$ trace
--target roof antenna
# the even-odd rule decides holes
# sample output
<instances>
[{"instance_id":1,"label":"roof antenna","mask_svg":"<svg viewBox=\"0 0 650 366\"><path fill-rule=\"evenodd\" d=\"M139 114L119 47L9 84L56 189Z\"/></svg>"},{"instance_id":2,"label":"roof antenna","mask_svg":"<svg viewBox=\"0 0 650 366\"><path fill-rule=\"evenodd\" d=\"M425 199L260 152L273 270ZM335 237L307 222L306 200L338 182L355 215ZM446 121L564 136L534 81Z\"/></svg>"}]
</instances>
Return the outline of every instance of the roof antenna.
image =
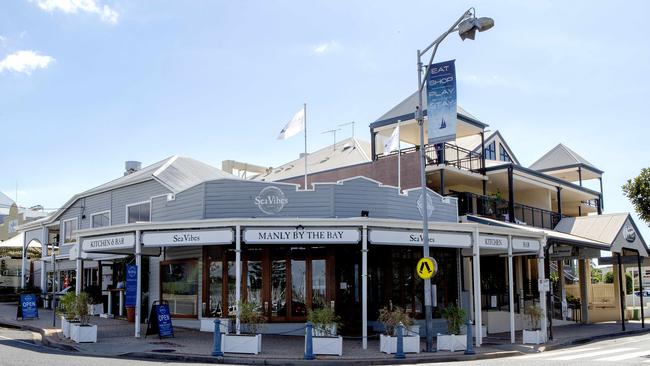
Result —
<instances>
[{"instance_id":1,"label":"roof antenna","mask_svg":"<svg viewBox=\"0 0 650 366\"><path fill-rule=\"evenodd\" d=\"M338 126L341 127L351 125L352 131L352 137L354 140L355 134L355 128L354 130L355 122L353 121L350 122L341 124Z\"/></svg>"},{"instance_id":2,"label":"roof antenna","mask_svg":"<svg viewBox=\"0 0 650 366\"><path fill-rule=\"evenodd\" d=\"M333 151L337 150L336 149L336 133L342 129L339 128L335 129L334 129L321 132L324 134L327 133L331 133L333 134L334 142L333 147Z\"/></svg>"}]
</instances>

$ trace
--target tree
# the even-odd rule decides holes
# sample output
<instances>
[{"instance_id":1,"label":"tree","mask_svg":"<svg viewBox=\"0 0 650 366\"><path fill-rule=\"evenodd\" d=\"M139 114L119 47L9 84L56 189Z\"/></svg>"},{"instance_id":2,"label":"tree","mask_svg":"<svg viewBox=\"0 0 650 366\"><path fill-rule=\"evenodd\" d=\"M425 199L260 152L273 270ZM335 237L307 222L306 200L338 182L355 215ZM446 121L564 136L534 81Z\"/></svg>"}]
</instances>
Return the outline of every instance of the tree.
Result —
<instances>
[{"instance_id":1,"label":"tree","mask_svg":"<svg viewBox=\"0 0 650 366\"><path fill-rule=\"evenodd\" d=\"M596 268L592 268L591 271L591 277L592 283L598 283L603 282L602 273L602 272L600 269Z\"/></svg>"},{"instance_id":2,"label":"tree","mask_svg":"<svg viewBox=\"0 0 650 366\"><path fill-rule=\"evenodd\" d=\"M650 225L650 168L643 168L638 176L632 179L629 179L626 184L622 186L623 193L631 202L639 216L645 222Z\"/></svg>"},{"instance_id":3,"label":"tree","mask_svg":"<svg viewBox=\"0 0 650 366\"><path fill-rule=\"evenodd\" d=\"M632 285L632 276L628 273L626 273L626 292L627 294L631 294L633 290ZM614 273L612 272L607 272L604 277L604 283L613 283L614 281Z\"/></svg>"}]
</instances>

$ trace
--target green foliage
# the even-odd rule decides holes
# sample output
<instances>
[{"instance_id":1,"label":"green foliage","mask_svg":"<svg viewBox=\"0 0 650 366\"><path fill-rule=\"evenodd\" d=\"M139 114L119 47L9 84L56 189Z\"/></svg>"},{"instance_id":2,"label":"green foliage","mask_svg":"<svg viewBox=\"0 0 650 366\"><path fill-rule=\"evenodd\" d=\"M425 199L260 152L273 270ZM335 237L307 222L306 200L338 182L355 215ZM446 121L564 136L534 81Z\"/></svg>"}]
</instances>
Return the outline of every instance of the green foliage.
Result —
<instances>
[{"instance_id":1,"label":"green foliage","mask_svg":"<svg viewBox=\"0 0 650 366\"><path fill-rule=\"evenodd\" d=\"M527 307L525 312L528 317L530 323L532 328L531 330L536 330L540 329L540 321L543 315L543 311L542 310L539 306L535 305L530 305L532 306Z\"/></svg>"},{"instance_id":2,"label":"green foliage","mask_svg":"<svg viewBox=\"0 0 650 366\"><path fill-rule=\"evenodd\" d=\"M607 272L604 277L604 283L613 283L614 281L614 276L613 272Z\"/></svg>"},{"instance_id":3,"label":"green foliage","mask_svg":"<svg viewBox=\"0 0 650 366\"><path fill-rule=\"evenodd\" d=\"M631 202L639 216L645 222L650 226L650 168L644 168L637 177L628 180L626 184L622 186L623 193Z\"/></svg>"},{"instance_id":4,"label":"green foliage","mask_svg":"<svg viewBox=\"0 0 650 366\"><path fill-rule=\"evenodd\" d=\"M596 268L592 268L591 271L591 277L592 283L599 283L603 282L603 277L602 272L600 269Z\"/></svg>"},{"instance_id":5,"label":"green foliage","mask_svg":"<svg viewBox=\"0 0 650 366\"><path fill-rule=\"evenodd\" d=\"M628 273L626 273L626 293L630 295L633 291L633 287L632 283L633 281L632 276ZM604 283L614 283L614 274L613 272L609 272L605 274L604 279Z\"/></svg>"},{"instance_id":6,"label":"green foliage","mask_svg":"<svg viewBox=\"0 0 650 366\"><path fill-rule=\"evenodd\" d=\"M391 308L387 307L383 307L379 312L379 316L378 320L384 325L386 335L392 336L396 336L396 329L400 322L406 327L413 325L413 320L405 310L396 306Z\"/></svg>"},{"instance_id":7,"label":"green foliage","mask_svg":"<svg viewBox=\"0 0 650 366\"><path fill-rule=\"evenodd\" d=\"M464 310L452 304L445 308L442 312L443 317L446 319L447 323L448 331L450 335L456 335L460 334L460 328L464 321L466 316L466 314Z\"/></svg>"},{"instance_id":8,"label":"green foliage","mask_svg":"<svg viewBox=\"0 0 650 366\"><path fill-rule=\"evenodd\" d=\"M550 281L554 282L558 282L559 278L559 275L557 271L551 271L551 274L550 272L549 277Z\"/></svg>"},{"instance_id":9,"label":"green foliage","mask_svg":"<svg viewBox=\"0 0 650 366\"><path fill-rule=\"evenodd\" d=\"M66 293L59 301L59 307L57 313L64 316L66 320L73 321L71 320L76 320L76 294L72 291Z\"/></svg>"},{"instance_id":10,"label":"green foliage","mask_svg":"<svg viewBox=\"0 0 650 366\"><path fill-rule=\"evenodd\" d=\"M336 334L328 334L331 332L330 327L331 324L335 324L337 328L341 326L340 318L331 307L324 307L317 309L313 310L309 310L307 318L308 321L314 323L314 329L319 331L325 334L332 336Z\"/></svg>"},{"instance_id":11,"label":"green foliage","mask_svg":"<svg viewBox=\"0 0 650 366\"><path fill-rule=\"evenodd\" d=\"M76 296L74 307L76 318L80 321L81 325L88 325L90 316L88 311L89 301L89 296L86 292L82 292Z\"/></svg>"},{"instance_id":12,"label":"green foliage","mask_svg":"<svg viewBox=\"0 0 650 366\"><path fill-rule=\"evenodd\" d=\"M266 318L257 308L256 304L247 302L240 302L238 305L240 321L243 326L242 333L257 334L261 324L266 323Z\"/></svg>"}]
</instances>

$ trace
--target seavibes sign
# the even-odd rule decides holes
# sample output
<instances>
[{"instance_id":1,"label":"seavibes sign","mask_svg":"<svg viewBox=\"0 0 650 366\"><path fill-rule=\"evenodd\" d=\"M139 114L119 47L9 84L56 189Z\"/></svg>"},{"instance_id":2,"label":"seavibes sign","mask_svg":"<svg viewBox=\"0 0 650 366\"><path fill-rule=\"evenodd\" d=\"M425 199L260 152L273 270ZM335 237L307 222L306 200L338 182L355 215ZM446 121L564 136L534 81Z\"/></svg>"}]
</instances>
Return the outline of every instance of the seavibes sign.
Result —
<instances>
[{"instance_id":1,"label":"seavibes sign","mask_svg":"<svg viewBox=\"0 0 650 366\"><path fill-rule=\"evenodd\" d=\"M423 242L423 237L422 232L410 230L397 230L375 229L369 229L369 240L370 244L381 245L421 246ZM471 233L461 233L445 232L429 231L429 245L436 247L463 248L469 248L472 244L472 238Z\"/></svg>"},{"instance_id":2,"label":"seavibes sign","mask_svg":"<svg viewBox=\"0 0 650 366\"><path fill-rule=\"evenodd\" d=\"M205 230L166 231L152 232L144 232L142 235L142 242L143 246L167 247L178 246L222 245L227 245L233 242L234 237L232 229L228 228L227 229Z\"/></svg>"},{"instance_id":3,"label":"seavibes sign","mask_svg":"<svg viewBox=\"0 0 650 366\"><path fill-rule=\"evenodd\" d=\"M246 244L357 244L360 240L360 233L358 228L335 228L329 227L327 228L245 228L243 234L243 239Z\"/></svg>"},{"instance_id":4,"label":"seavibes sign","mask_svg":"<svg viewBox=\"0 0 650 366\"><path fill-rule=\"evenodd\" d=\"M135 235L131 233L129 234L120 234L116 235L82 238L82 248L84 252L104 252L119 249L133 249L135 245Z\"/></svg>"}]
</instances>

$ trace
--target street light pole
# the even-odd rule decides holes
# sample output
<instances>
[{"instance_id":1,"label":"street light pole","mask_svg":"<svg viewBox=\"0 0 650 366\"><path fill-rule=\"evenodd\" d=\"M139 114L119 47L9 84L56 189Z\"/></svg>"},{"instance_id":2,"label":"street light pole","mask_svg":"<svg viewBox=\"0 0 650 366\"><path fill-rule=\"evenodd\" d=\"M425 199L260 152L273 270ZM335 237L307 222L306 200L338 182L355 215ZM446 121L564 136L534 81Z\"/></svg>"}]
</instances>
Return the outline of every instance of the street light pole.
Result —
<instances>
[{"instance_id":1,"label":"street light pole","mask_svg":"<svg viewBox=\"0 0 650 366\"><path fill-rule=\"evenodd\" d=\"M426 157L424 131L423 106L422 94L429 71L440 43L450 34L457 31L463 40L466 38L474 39L475 30L483 31L492 27L494 23L490 18L485 18L475 19L474 8L470 8L445 32L423 50L417 50L418 96L418 105L415 112L415 118L419 126L420 132L420 166L421 196L422 200L421 207L423 234L423 257L429 257L429 250L428 197L426 189L426 176L425 172L426 162ZM432 292L430 279L424 279L424 294L426 329L426 352L433 352L433 331L432 308ZM422 56L431 49L433 48L430 59L423 71Z\"/></svg>"}]
</instances>

